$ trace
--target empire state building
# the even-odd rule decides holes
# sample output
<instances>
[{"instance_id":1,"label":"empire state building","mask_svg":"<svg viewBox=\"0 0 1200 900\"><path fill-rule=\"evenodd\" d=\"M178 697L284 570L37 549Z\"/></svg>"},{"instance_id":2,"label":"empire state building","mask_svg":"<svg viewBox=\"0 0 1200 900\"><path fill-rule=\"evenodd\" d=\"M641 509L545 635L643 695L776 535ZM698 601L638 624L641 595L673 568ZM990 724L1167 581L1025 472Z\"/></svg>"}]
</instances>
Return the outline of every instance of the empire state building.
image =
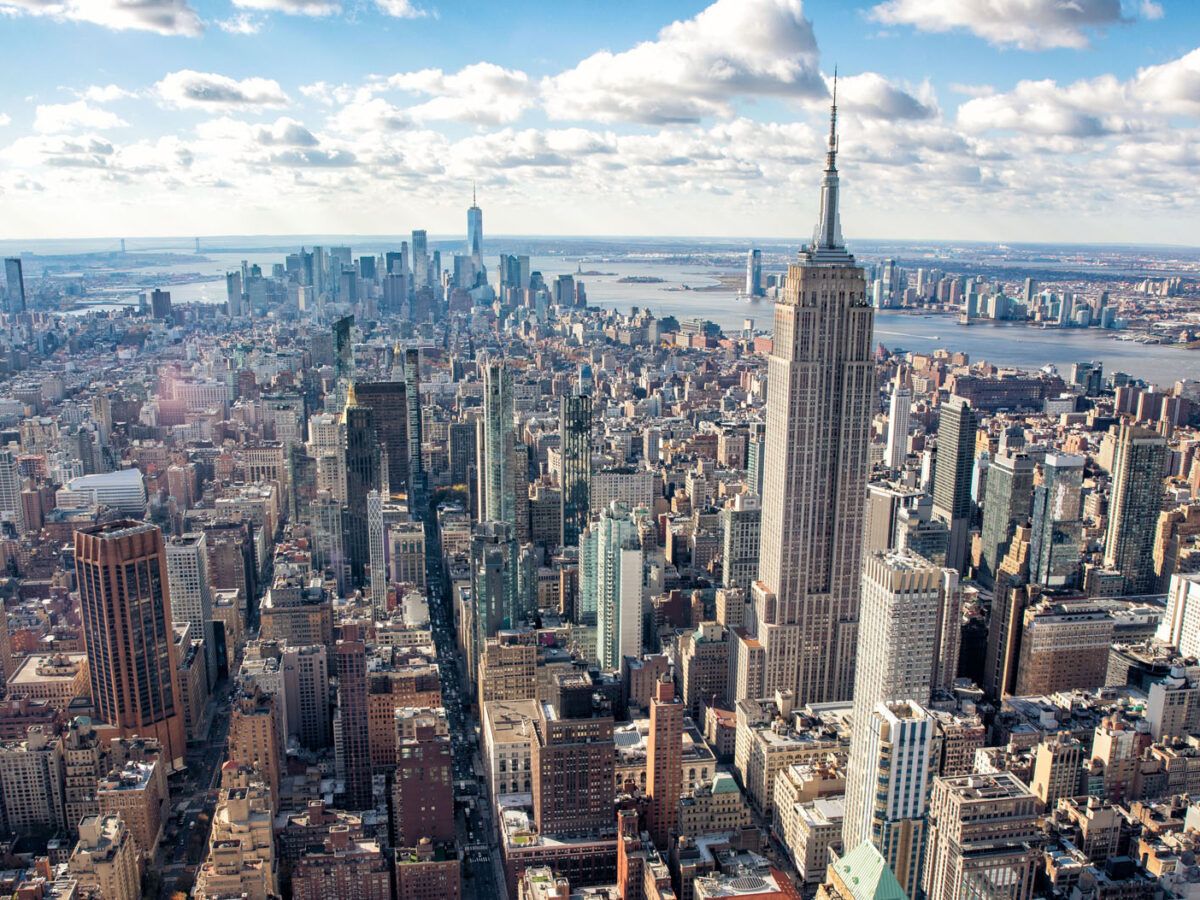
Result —
<instances>
[{"instance_id":1,"label":"empire state building","mask_svg":"<svg viewBox=\"0 0 1200 900\"><path fill-rule=\"evenodd\" d=\"M876 389L872 356L873 311L867 300L864 272L844 245L840 226L836 88L835 82L827 155L821 190L820 212L812 241L789 266L782 297L775 305L773 350L769 358L761 543L758 577L751 589L755 614L745 630L738 630L736 699L771 696L777 690L794 690L796 705L850 699L854 683L870 423Z\"/></svg>"}]
</instances>

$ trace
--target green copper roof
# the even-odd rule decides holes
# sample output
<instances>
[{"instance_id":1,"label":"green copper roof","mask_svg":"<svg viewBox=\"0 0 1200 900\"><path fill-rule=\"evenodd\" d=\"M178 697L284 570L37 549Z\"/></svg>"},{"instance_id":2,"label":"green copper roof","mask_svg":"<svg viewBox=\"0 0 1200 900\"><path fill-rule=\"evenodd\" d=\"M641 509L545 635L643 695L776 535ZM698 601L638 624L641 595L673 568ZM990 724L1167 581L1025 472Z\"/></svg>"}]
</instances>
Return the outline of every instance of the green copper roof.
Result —
<instances>
[{"instance_id":1,"label":"green copper roof","mask_svg":"<svg viewBox=\"0 0 1200 900\"><path fill-rule=\"evenodd\" d=\"M712 783L712 794L736 793L739 791L735 781L732 776L726 773L718 773L713 776Z\"/></svg>"},{"instance_id":2,"label":"green copper roof","mask_svg":"<svg viewBox=\"0 0 1200 900\"><path fill-rule=\"evenodd\" d=\"M837 861L835 868L854 900L908 900L907 895L878 851L869 841L865 841Z\"/></svg>"}]
</instances>

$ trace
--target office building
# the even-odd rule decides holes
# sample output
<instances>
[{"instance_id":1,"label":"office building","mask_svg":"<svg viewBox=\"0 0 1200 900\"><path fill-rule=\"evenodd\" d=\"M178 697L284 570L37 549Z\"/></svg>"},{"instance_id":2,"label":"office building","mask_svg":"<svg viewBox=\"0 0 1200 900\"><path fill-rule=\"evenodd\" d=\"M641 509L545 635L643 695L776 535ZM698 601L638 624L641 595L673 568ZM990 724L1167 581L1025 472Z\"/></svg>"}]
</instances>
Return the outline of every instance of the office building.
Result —
<instances>
[{"instance_id":1,"label":"office building","mask_svg":"<svg viewBox=\"0 0 1200 900\"><path fill-rule=\"evenodd\" d=\"M344 780L344 807L354 811L372 807L372 765L369 746L369 712L366 645L356 625L343 625L341 640L337 641L335 649L338 683L335 734L339 770Z\"/></svg>"},{"instance_id":2,"label":"office building","mask_svg":"<svg viewBox=\"0 0 1200 900\"><path fill-rule=\"evenodd\" d=\"M445 709L400 709L395 714L396 740L396 767L393 780L393 812L395 847L416 846L423 838L438 843L455 840L455 821L453 751Z\"/></svg>"},{"instance_id":3,"label":"office building","mask_svg":"<svg viewBox=\"0 0 1200 900\"><path fill-rule=\"evenodd\" d=\"M27 307L21 258L14 258L4 259L6 281L7 303L5 309L9 314L25 313Z\"/></svg>"},{"instance_id":4,"label":"office building","mask_svg":"<svg viewBox=\"0 0 1200 900\"><path fill-rule=\"evenodd\" d=\"M965 900L972 898L1027 900L1032 896L1041 833L1037 825L1038 800L1014 774L1004 772L997 774L961 776L935 779L929 804L929 833L921 886L928 900Z\"/></svg>"},{"instance_id":5,"label":"office building","mask_svg":"<svg viewBox=\"0 0 1200 900\"><path fill-rule=\"evenodd\" d=\"M965 571L969 544L971 517L971 485L978 425L976 414L967 400L953 395L940 409L933 491L933 515L947 524L950 533L946 565L961 572Z\"/></svg>"},{"instance_id":6,"label":"office building","mask_svg":"<svg viewBox=\"0 0 1200 900\"><path fill-rule=\"evenodd\" d=\"M393 495L407 493L409 479L408 402L405 382L400 381L356 382L355 393L358 404L371 411L371 421L382 458L386 460L387 490Z\"/></svg>"},{"instance_id":7,"label":"office building","mask_svg":"<svg viewBox=\"0 0 1200 900\"><path fill-rule=\"evenodd\" d=\"M845 248L840 227L835 105L833 110L818 222L812 242L789 267L781 298L775 305L774 344L768 364L769 379L760 566L754 590L758 615L751 635L764 651L763 691L794 690L799 703L823 702L849 698L853 684L869 431L875 396L871 309L867 302L864 272ZM739 668L746 667L749 647L740 641Z\"/></svg>"},{"instance_id":8,"label":"office building","mask_svg":"<svg viewBox=\"0 0 1200 900\"><path fill-rule=\"evenodd\" d=\"M173 624L190 623L192 637L201 637L204 642L209 688L215 685L218 668L214 627L213 601L208 569L208 552L206 536L203 532L192 532L170 538L165 545Z\"/></svg>"},{"instance_id":9,"label":"office building","mask_svg":"<svg viewBox=\"0 0 1200 900\"><path fill-rule=\"evenodd\" d=\"M911 847L918 858L923 834L924 796L889 794L887 810L881 810L877 799L880 767L887 761L887 747L904 745L906 752L923 753L929 758L917 766L920 774L936 761L934 720L924 709L934 689L956 675L959 626L956 573L934 566L913 554L875 552L864 558L860 632L847 783L843 844L852 847L870 839L892 866L903 885L916 886L916 867L909 865L908 849L893 862L898 846ZM909 820L915 822L892 835L888 821ZM922 773L919 784L927 791L929 779ZM884 840L901 842L884 846Z\"/></svg>"},{"instance_id":10,"label":"office building","mask_svg":"<svg viewBox=\"0 0 1200 900\"><path fill-rule=\"evenodd\" d=\"M1048 454L1044 461L1042 483L1035 486L1031 522L1030 579L1034 582L1050 588L1070 588L1078 585L1083 526L1082 519L1082 481L1085 457L1073 454Z\"/></svg>"},{"instance_id":11,"label":"office building","mask_svg":"<svg viewBox=\"0 0 1200 900\"><path fill-rule=\"evenodd\" d=\"M1000 562L1008 552L1009 544L1018 525L1023 524L1030 516L1032 509L1035 468L1034 459L1022 452L1011 453L997 452L988 469L982 522L979 580L987 586L994 586Z\"/></svg>"},{"instance_id":12,"label":"office building","mask_svg":"<svg viewBox=\"0 0 1200 900\"><path fill-rule=\"evenodd\" d=\"M750 249L747 255L745 293L748 298L760 297L764 295L762 273L762 253L760 249Z\"/></svg>"},{"instance_id":13,"label":"office building","mask_svg":"<svg viewBox=\"0 0 1200 900\"><path fill-rule=\"evenodd\" d=\"M351 584L357 587L366 586L370 554L368 520L366 515L368 494L380 490L380 451L376 436L372 411L367 407L357 403L357 386L351 382L344 412L344 441L346 492L346 506L343 529L346 554Z\"/></svg>"},{"instance_id":14,"label":"office building","mask_svg":"<svg viewBox=\"0 0 1200 900\"><path fill-rule=\"evenodd\" d=\"M98 719L115 727L121 736L152 737L159 740L167 766L182 768L185 752L184 716L178 677L168 573L162 532L155 526L126 519L76 530L74 547L75 561L94 706Z\"/></svg>"},{"instance_id":15,"label":"office building","mask_svg":"<svg viewBox=\"0 0 1200 900\"><path fill-rule=\"evenodd\" d=\"M615 753L612 715L592 709L593 686L589 677L582 673L556 675L558 702L540 703L534 723L532 751L534 821L540 834L552 837L590 836L612 832L615 826L613 804Z\"/></svg>"}]
</instances>

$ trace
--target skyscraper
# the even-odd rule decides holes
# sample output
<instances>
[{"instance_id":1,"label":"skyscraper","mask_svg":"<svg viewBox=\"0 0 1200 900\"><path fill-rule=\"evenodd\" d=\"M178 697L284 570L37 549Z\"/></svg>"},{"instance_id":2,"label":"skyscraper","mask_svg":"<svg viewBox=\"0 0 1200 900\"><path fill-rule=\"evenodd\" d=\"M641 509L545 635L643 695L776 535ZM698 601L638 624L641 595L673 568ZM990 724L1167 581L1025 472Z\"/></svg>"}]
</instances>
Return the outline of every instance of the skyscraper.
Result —
<instances>
[{"instance_id":1,"label":"skyscraper","mask_svg":"<svg viewBox=\"0 0 1200 900\"><path fill-rule=\"evenodd\" d=\"M782 298L775 305L774 344L769 361L761 562L756 583L754 637L765 653L760 697L784 689L794 689L796 704L846 699L852 691L859 597L858 580L864 521L869 430L875 392L872 340L873 313L867 302L864 272L844 246L839 218L835 97L832 113L819 216L812 242L789 267ZM739 669L749 665L750 646L739 642ZM752 686L740 676L737 683Z\"/></svg>"},{"instance_id":2,"label":"skyscraper","mask_svg":"<svg viewBox=\"0 0 1200 900\"><path fill-rule=\"evenodd\" d=\"M980 564L977 576L986 586L993 586L1001 560L1007 554L1009 545L1017 526L1028 519L1032 510L1035 467L1033 459L1022 451L1013 453L1001 451L992 459L987 476L982 521ZM1151 523L1151 541L1154 527Z\"/></svg>"},{"instance_id":3,"label":"skyscraper","mask_svg":"<svg viewBox=\"0 0 1200 900\"><path fill-rule=\"evenodd\" d=\"M387 486L390 494L406 493L409 481L408 404L405 382L388 381L356 383L356 397L359 405L370 409L374 428L381 453L386 454Z\"/></svg>"},{"instance_id":4,"label":"skyscraper","mask_svg":"<svg viewBox=\"0 0 1200 900\"><path fill-rule=\"evenodd\" d=\"M971 518L971 483L974 458L975 439L978 426L975 412L965 398L954 396L941 405L939 422L933 490L933 515L948 526L950 534L946 565L961 572L965 569Z\"/></svg>"},{"instance_id":5,"label":"skyscraper","mask_svg":"<svg viewBox=\"0 0 1200 900\"><path fill-rule=\"evenodd\" d=\"M589 511L589 492L591 476L592 434L592 408L591 397L584 395L574 395L561 398L559 424L562 466L561 487L561 545L570 547L577 546L580 534L587 525Z\"/></svg>"},{"instance_id":6,"label":"skyscraper","mask_svg":"<svg viewBox=\"0 0 1200 900\"><path fill-rule=\"evenodd\" d=\"M86 650L88 654L92 696L97 718L117 728L122 736L154 737L160 742L165 757L175 769L182 767L185 753L184 717L177 671L177 658L171 625L171 607L168 575L162 534L157 526L128 520L120 520L75 531L74 546Z\"/></svg>"},{"instance_id":7,"label":"skyscraper","mask_svg":"<svg viewBox=\"0 0 1200 900\"><path fill-rule=\"evenodd\" d=\"M342 638L336 642L335 652L338 680L336 725L335 732L341 738L337 743L341 759L339 769L344 779L345 808L353 810L369 808L372 804L372 766L369 748L369 705L366 646L356 625L343 625Z\"/></svg>"},{"instance_id":8,"label":"skyscraper","mask_svg":"<svg viewBox=\"0 0 1200 900\"><path fill-rule=\"evenodd\" d=\"M428 512L427 505L427 475L425 470L423 452L423 434L420 379L420 348L413 347L404 350L404 374L408 421L407 426L407 453L409 510L415 519L423 522Z\"/></svg>"},{"instance_id":9,"label":"skyscraper","mask_svg":"<svg viewBox=\"0 0 1200 900\"><path fill-rule=\"evenodd\" d=\"M639 540L637 524L628 508L615 500L583 533L580 539L580 592L579 603L581 624L596 626L596 655L603 668L618 669L624 656L640 656L642 648L642 613L644 574L644 553Z\"/></svg>"},{"instance_id":10,"label":"skyscraper","mask_svg":"<svg viewBox=\"0 0 1200 900\"><path fill-rule=\"evenodd\" d=\"M484 368L483 439L480 443L481 498L480 521L504 521L516 524L515 506L509 448L513 440L513 389L511 373L502 359L488 360Z\"/></svg>"},{"instance_id":11,"label":"skyscraper","mask_svg":"<svg viewBox=\"0 0 1200 900\"><path fill-rule=\"evenodd\" d=\"M898 384L893 389L889 406L887 438L884 460L888 468L895 470L902 469L908 451L907 440L911 417L912 391L908 388Z\"/></svg>"},{"instance_id":12,"label":"skyscraper","mask_svg":"<svg viewBox=\"0 0 1200 900\"><path fill-rule=\"evenodd\" d=\"M193 532L171 538L165 545L166 558L172 608L172 619L174 624L191 623L193 637L202 636L205 644L205 653L210 686L216 682L217 663L211 589L208 571L208 549L205 532Z\"/></svg>"},{"instance_id":13,"label":"skyscraper","mask_svg":"<svg viewBox=\"0 0 1200 900\"><path fill-rule=\"evenodd\" d=\"M863 560L861 616L843 836L844 846L854 846L869 839L889 861L899 845L915 845L918 860L923 831L919 824L900 827L900 819L918 821L923 817L926 794L900 796L914 786L899 777L889 787L887 802L879 805L881 754L886 744L922 756L911 780L927 791L934 724L922 707L929 703L932 689L944 681L940 671L956 669L959 621L956 574L932 565L922 558L907 552L874 552ZM911 890L917 876L915 864L895 873ZM894 702L911 705L904 711L886 706Z\"/></svg>"},{"instance_id":14,"label":"skyscraper","mask_svg":"<svg viewBox=\"0 0 1200 900\"><path fill-rule=\"evenodd\" d=\"M751 249L747 255L745 294L749 297L760 297L764 294L762 283L762 255L760 249Z\"/></svg>"},{"instance_id":15,"label":"skyscraper","mask_svg":"<svg viewBox=\"0 0 1200 900\"><path fill-rule=\"evenodd\" d=\"M477 273L481 273L483 269L483 217L481 208L477 205L475 195L473 190L472 204L467 213L467 252L475 265Z\"/></svg>"},{"instance_id":16,"label":"skyscraper","mask_svg":"<svg viewBox=\"0 0 1200 900\"><path fill-rule=\"evenodd\" d=\"M647 746L647 797L649 802L646 817L648 830L656 847L665 851L672 842L671 832L678 828L680 798L682 791L682 754L684 705L675 695L674 684L669 674L664 674L655 685L655 692L650 704L649 731Z\"/></svg>"},{"instance_id":17,"label":"skyscraper","mask_svg":"<svg viewBox=\"0 0 1200 900\"><path fill-rule=\"evenodd\" d=\"M346 493L346 512L344 529L346 553L350 569L351 583L356 586L364 586L370 554L367 515L367 500L369 492L380 490L380 455L371 410L358 404L355 385L351 382L344 414Z\"/></svg>"},{"instance_id":18,"label":"skyscraper","mask_svg":"<svg viewBox=\"0 0 1200 900\"><path fill-rule=\"evenodd\" d=\"M908 699L879 703L868 714L861 730L856 728L855 739L864 743L861 755L865 763L847 783L849 801L851 790L864 805L858 812L863 821L852 823L848 815L844 822L843 846L857 846L863 840L869 840L877 849L909 897L917 897L926 837L926 814L931 784L937 772L941 743L935 719L920 703ZM850 844L851 829L857 825L864 829Z\"/></svg>"},{"instance_id":19,"label":"skyscraper","mask_svg":"<svg viewBox=\"0 0 1200 900\"><path fill-rule=\"evenodd\" d=\"M427 246L427 232L423 230L414 230L411 235L412 245L412 266L414 286L417 290L429 284L430 268L430 263Z\"/></svg>"},{"instance_id":20,"label":"skyscraper","mask_svg":"<svg viewBox=\"0 0 1200 900\"><path fill-rule=\"evenodd\" d=\"M722 508L719 515L721 530L722 586L729 588L748 590L757 573L761 542L761 522L762 512L760 498L755 493L745 493L737 495Z\"/></svg>"},{"instance_id":21,"label":"skyscraper","mask_svg":"<svg viewBox=\"0 0 1200 900\"><path fill-rule=\"evenodd\" d=\"M1031 524L1030 580L1050 588L1074 587L1078 580L1083 525L1081 495L1085 457L1078 455L1056 453L1045 456L1042 483L1035 486Z\"/></svg>"},{"instance_id":22,"label":"skyscraper","mask_svg":"<svg viewBox=\"0 0 1200 900\"><path fill-rule=\"evenodd\" d=\"M7 299L6 311L11 314L26 312L26 300L24 288L21 258L5 258L5 268Z\"/></svg>"},{"instance_id":23,"label":"skyscraper","mask_svg":"<svg viewBox=\"0 0 1200 900\"><path fill-rule=\"evenodd\" d=\"M1152 592L1156 583L1153 561L1154 536L1163 496L1163 476L1167 455L1166 440L1154 431L1131 424L1123 424L1119 429L1113 467L1112 490L1104 560L1107 567L1118 570L1124 578L1126 594L1144 594Z\"/></svg>"}]
</instances>

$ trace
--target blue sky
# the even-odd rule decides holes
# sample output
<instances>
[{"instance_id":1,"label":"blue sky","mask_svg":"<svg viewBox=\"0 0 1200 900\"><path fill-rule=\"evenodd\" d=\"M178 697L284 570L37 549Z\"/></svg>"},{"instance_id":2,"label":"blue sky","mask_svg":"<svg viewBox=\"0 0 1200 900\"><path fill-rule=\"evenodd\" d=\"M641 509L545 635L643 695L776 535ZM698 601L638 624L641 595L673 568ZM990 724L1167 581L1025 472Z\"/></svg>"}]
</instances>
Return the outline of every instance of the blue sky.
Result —
<instances>
[{"instance_id":1,"label":"blue sky","mask_svg":"<svg viewBox=\"0 0 1200 900\"><path fill-rule=\"evenodd\" d=\"M832 69L839 66L846 234L864 237L1200 243L1200 4L1186 0L716 0L712 2L451 2L434 0L0 0L0 84L0 237L324 232L395 233L422 226L437 234L460 231L471 182L477 181L491 234L638 234L803 237L814 216Z\"/></svg>"}]
</instances>

